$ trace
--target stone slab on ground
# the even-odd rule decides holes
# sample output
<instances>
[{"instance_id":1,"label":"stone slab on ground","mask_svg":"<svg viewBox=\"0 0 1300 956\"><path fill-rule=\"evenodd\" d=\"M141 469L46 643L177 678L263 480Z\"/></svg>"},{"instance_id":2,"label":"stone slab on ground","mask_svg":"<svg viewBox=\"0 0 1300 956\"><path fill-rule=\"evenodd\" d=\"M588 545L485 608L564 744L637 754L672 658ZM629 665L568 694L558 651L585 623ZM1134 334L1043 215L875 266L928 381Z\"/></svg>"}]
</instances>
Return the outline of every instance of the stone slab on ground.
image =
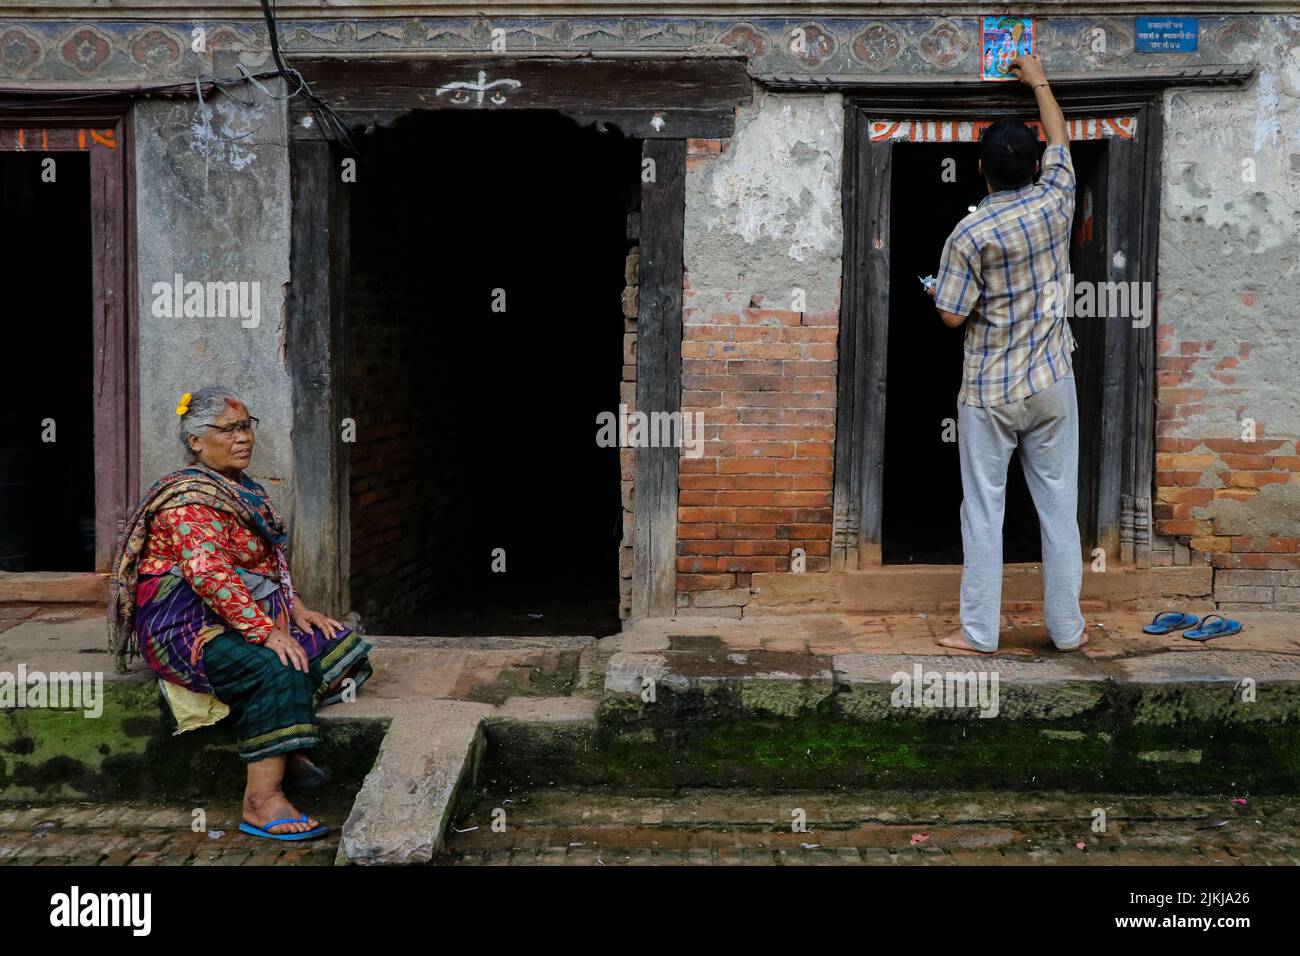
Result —
<instances>
[{"instance_id":1,"label":"stone slab on ground","mask_svg":"<svg viewBox=\"0 0 1300 956\"><path fill-rule=\"evenodd\" d=\"M1001 683L1036 685L1070 682L1104 681L1108 677L1099 665L1078 655L1062 655L1058 658L1028 661L1016 658L924 656L917 655L843 654L832 658L837 686L850 687L860 684L890 684L895 674L904 673L911 675L918 665L923 672L956 670L978 673L997 673Z\"/></svg>"},{"instance_id":2,"label":"stone slab on ground","mask_svg":"<svg viewBox=\"0 0 1300 956\"><path fill-rule=\"evenodd\" d=\"M109 590L109 577L108 573L84 572L0 572L0 603L64 604L94 604L106 609Z\"/></svg>"},{"instance_id":3,"label":"stone slab on ground","mask_svg":"<svg viewBox=\"0 0 1300 956\"><path fill-rule=\"evenodd\" d=\"M899 712L899 694L916 716L944 716L953 706L979 711L982 716L1015 719L1059 719L1090 711L1104 696L1107 677L1097 664L1077 654L1044 659L900 655L848 654L833 657L837 710L856 719L879 719ZM942 706L923 706L927 687L938 695L949 693Z\"/></svg>"},{"instance_id":4,"label":"stone slab on ground","mask_svg":"<svg viewBox=\"0 0 1300 956\"><path fill-rule=\"evenodd\" d=\"M1209 654L1173 653L1146 656L1106 662L1099 667L1118 681L1147 684L1174 683L1237 683L1246 678L1261 683L1300 683L1300 655L1217 649Z\"/></svg>"},{"instance_id":5,"label":"stone slab on ground","mask_svg":"<svg viewBox=\"0 0 1300 956\"><path fill-rule=\"evenodd\" d=\"M492 706L456 701L441 701L419 711L405 712L393 718L373 769L366 778L341 834L337 862L364 864L429 863L441 848L458 791L471 779L483 744L481 720L493 710Z\"/></svg>"},{"instance_id":6,"label":"stone slab on ground","mask_svg":"<svg viewBox=\"0 0 1300 956\"><path fill-rule=\"evenodd\" d=\"M757 573L751 578L752 597L745 611L746 616L797 612L811 608L840 611L891 611L957 608L961 565L877 566L860 572L821 574ZM1123 566L1110 568L1106 573L1085 573L1081 600L1108 606L1158 607L1172 601L1209 601L1212 591L1213 570L1208 566L1196 566L1143 569ZM1003 604L1023 601L1042 602L1042 576L1040 565L1007 565L1004 571Z\"/></svg>"},{"instance_id":7,"label":"stone slab on ground","mask_svg":"<svg viewBox=\"0 0 1300 956\"><path fill-rule=\"evenodd\" d=\"M662 690L678 696L698 690L706 694L734 690L739 706L761 713L790 716L810 709L833 694L833 676L829 659L806 654L761 650L729 650L724 647L713 651L667 651L660 653L617 652L608 661L605 684L606 695L640 699L649 681L653 682L656 695Z\"/></svg>"},{"instance_id":8,"label":"stone slab on ground","mask_svg":"<svg viewBox=\"0 0 1300 956\"><path fill-rule=\"evenodd\" d=\"M688 641L710 641L714 647L741 650L765 650L826 655L858 653L967 657L971 654L937 645L936 640L955 631L959 625L957 612L931 610L922 612L878 613L816 613L810 610L794 615L760 615L739 620L708 618L646 620L631 625L620 634L600 640L599 645L611 643L620 651L652 653L678 648ZM1091 610L1086 613L1089 641L1080 654L1087 659L1113 659L1170 652L1214 655L1226 651L1262 651L1300 655L1300 618L1293 614L1272 612L1234 614L1244 625L1240 634L1207 642L1188 641L1179 631L1166 635L1147 635L1141 629L1152 620L1150 612L1127 609ZM1014 657L1053 659L1059 657L1043 624L1041 608L1003 611L999 652L990 659Z\"/></svg>"},{"instance_id":9,"label":"stone slab on ground","mask_svg":"<svg viewBox=\"0 0 1300 956\"><path fill-rule=\"evenodd\" d=\"M137 675L121 675L116 672L114 657L108 652L106 622L102 613L92 617L77 616L69 617L56 613L47 613L24 620L19 624L4 631L0 638L0 670L15 672L19 664L26 664L28 672L101 672L105 681L124 679L142 681L153 679L140 667Z\"/></svg>"},{"instance_id":10,"label":"stone slab on ground","mask_svg":"<svg viewBox=\"0 0 1300 956\"><path fill-rule=\"evenodd\" d=\"M491 720L507 720L528 723L559 724L587 721L596 718L597 701L588 698L568 697L560 698L512 697L498 707L487 718Z\"/></svg>"}]
</instances>

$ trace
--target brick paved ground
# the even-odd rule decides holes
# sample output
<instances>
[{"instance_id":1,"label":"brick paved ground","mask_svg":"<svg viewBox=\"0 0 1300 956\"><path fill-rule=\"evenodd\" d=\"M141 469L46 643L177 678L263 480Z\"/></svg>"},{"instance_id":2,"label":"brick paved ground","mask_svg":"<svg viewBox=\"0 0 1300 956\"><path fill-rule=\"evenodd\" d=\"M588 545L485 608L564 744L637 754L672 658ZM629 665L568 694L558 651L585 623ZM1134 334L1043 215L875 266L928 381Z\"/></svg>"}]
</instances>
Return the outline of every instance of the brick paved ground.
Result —
<instances>
[{"instance_id":1,"label":"brick paved ground","mask_svg":"<svg viewBox=\"0 0 1300 956\"><path fill-rule=\"evenodd\" d=\"M314 801L301 801L317 817L333 825L333 832L323 838L299 844L268 841L238 832L237 808L207 809L207 832L193 832L193 808L124 804L64 804L0 809L0 865L326 865L332 865L337 847L338 831L347 809Z\"/></svg>"},{"instance_id":2,"label":"brick paved ground","mask_svg":"<svg viewBox=\"0 0 1300 956\"><path fill-rule=\"evenodd\" d=\"M690 790L669 798L556 789L483 800L474 812L458 823L444 863L452 865L941 865L1300 865L1300 799L1268 797L1239 808L1226 798L964 793L942 794L924 798L888 793L766 793ZM506 809L507 832L495 833L484 825L497 805ZM805 810L808 832L790 832L791 808ZM1092 831L1096 807L1106 811L1106 832Z\"/></svg>"},{"instance_id":3,"label":"brick paved ground","mask_svg":"<svg viewBox=\"0 0 1300 956\"><path fill-rule=\"evenodd\" d=\"M673 796L650 797L555 788L506 798L507 832L495 833L483 825L503 799L486 799L456 826L443 865L747 865L770 866L885 865L1300 865L1300 799L1260 797L1239 808L1225 798L959 793L922 798L884 793L768 793L692 790ZM221 837L191 831L192 808L143 805L70 804L0 809L0 865L332 865L342 811L313 804L313 812L336 825L331 836L302 845L271 843L239 834L233 813L210 809L207 826ZM793 806L806 811L808 832L793 833L787 820ZM1092 832L1093 806L1107 809L1106 833Z\"/></svg>"}]
</instances>

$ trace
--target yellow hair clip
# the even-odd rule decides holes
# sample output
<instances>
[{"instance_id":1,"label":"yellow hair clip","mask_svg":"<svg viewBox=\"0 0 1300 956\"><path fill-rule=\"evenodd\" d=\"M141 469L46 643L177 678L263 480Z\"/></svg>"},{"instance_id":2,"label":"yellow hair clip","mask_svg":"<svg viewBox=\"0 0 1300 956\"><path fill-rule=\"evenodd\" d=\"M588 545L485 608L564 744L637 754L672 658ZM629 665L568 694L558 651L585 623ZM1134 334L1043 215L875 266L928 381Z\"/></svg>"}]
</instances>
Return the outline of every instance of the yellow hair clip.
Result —
<instances>
[{"instance_id":1,"label":"yellow hair clip","mask_svg":"<svg viewBox=\"0 0 1300 956\"><path fill-rule=\"evenodd\" d=\"M175 409L177 416L183 416L188 412L189 406L192 399L192 393L185 392Z\"/></svg>"}]
</instances>

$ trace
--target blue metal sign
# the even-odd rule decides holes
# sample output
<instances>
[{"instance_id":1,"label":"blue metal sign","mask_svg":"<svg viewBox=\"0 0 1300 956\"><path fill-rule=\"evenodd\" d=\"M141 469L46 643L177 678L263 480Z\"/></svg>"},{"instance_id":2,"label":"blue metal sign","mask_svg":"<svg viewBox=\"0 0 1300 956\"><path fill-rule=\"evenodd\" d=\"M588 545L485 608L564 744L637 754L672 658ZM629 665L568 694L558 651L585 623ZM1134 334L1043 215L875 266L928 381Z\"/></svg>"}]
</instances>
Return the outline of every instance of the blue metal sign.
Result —
<instances>
[{"instance_id":1,"label":"blue metal sign","mask_svg":"<svg viewBox=\"0 0 1300 956\"><path fill-rule=\"evenodd\" d=\"M1193 17L1137 17L1136 21L1135 38L1135 47L1138 52L1196 52L1198 45L1198 19Z\"/></svg>"}]
</instances>

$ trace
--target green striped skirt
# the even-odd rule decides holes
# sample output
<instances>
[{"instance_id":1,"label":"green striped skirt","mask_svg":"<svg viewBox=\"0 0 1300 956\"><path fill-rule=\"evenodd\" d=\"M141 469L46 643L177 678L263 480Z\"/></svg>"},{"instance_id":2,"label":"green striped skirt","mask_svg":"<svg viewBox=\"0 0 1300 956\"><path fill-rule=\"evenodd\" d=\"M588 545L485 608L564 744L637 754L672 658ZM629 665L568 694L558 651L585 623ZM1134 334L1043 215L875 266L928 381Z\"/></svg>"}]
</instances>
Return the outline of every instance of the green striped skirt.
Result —
<instances>
[{"instance_id":1,"label":"green striped skirt","mask_svg":"<svg viewBox=\"0 0 1300 956\"><path fill-rule=\"evenodd\" d=\"M341 640L326 642L305 673L282 663L274 651L263 646L249 643L232 631L207 641L203 648L204 664L215 697L239 714L237 731L240 759L246 763L318 745L319 734L315 718L317 708L343 699L357 690L373 673L367 657L372 646L350 630Z\"/></svg>"}]
</instances>

